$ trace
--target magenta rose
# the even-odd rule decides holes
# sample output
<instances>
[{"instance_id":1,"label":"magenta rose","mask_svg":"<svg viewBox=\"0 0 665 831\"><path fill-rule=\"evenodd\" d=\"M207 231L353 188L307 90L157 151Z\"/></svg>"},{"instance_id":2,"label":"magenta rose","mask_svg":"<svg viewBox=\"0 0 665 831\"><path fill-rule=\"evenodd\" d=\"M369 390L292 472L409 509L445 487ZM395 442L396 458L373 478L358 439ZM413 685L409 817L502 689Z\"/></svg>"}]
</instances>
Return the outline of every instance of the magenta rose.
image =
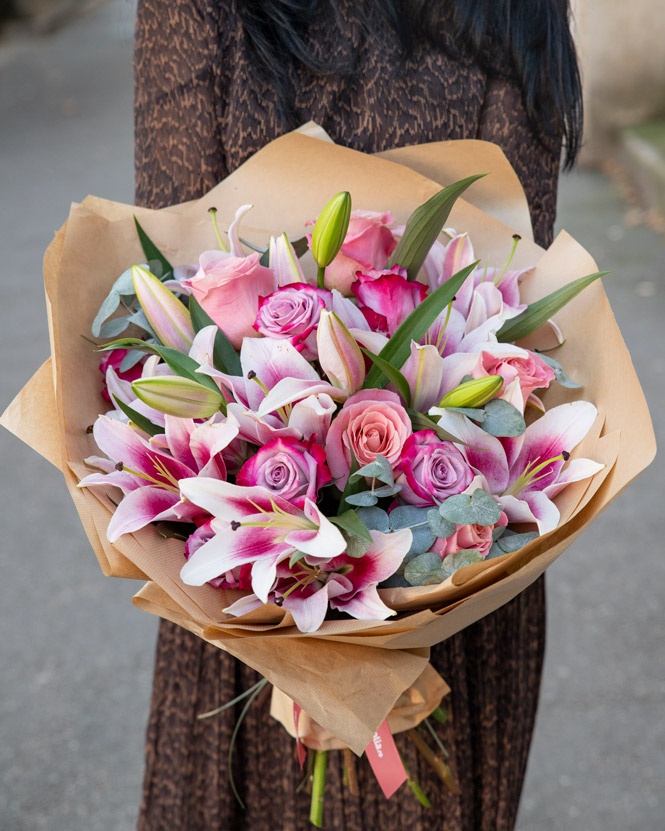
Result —
<instances>
[{"instance_id":1,"label":"magenta rose","mask_svg":"<svg viewBox=\"0 0 665 831\"><path fill-rule=\"evenodd\" d=\"M473 479L474 473L460 452L451 442L446 441L442 442L432 430L417 431L408 438L404 446L401 459L396 469L400 474L397 482L403 486L400 496L406 503L420 507L439 504L450 496L462 493L469 485Z\"/></svg>"},{"instance_id":2,"label":"magenta rose","mask_svg":"<svg viewBox=\"0 0 665 831\"><path fill-rule=\"evenodd\" d=\"M313 287L303 283L292 283L277 290L268 296L259 298L259 310L253 328L264 336L276 339L287 339L295 346L301 348L303 343L318 325L321 312L329 301L331 296L330 292Z\"/></svg>"},{"instance_id":3,"label":"magenta rose","mask_svg":"<svg viewBox=\"0 0 665 831\"><path fill-rule=\"evenodd\" d=\"M369 389L357 392L347 400L331 424L326 440L326 453L331 472L339 489L343 490L350 471L353 455L361 467L375 460L379 454L383 456L395 467L400 458L405 442L412 433L411 421L397 394L386 390Z\"/></svg>"},{"instance_id":4,"label":"magenta rose","mask_svg":"<svg viewBox=\"0 0 665 831\"><path fill-rule=\"evenodd\" d=\"M352 211L348 231L340 251L331 264L326 268L325 279L326 287L339 290L343 294L348 296L357 271L372 269L384 269L397 243L389 227L394 223L394 217L388 212L382 214L369 211Z\"/></svg>"},{"instance_id":5,"label":"magenta rose","mask_svg":"<svg viewBox=\"0 0 665 831\"><path fill-rule=\"evenodd\" d=\"M379 275L359 273L351 288L358 301L358 305L373 330L392 336L401 324L427 296L428 289L424 284L407 280L405 269L396 267Z\"/></svg>"},{"instance_id":6,"label":"magenta rose","mask_svg":"<svg viewBox=\"0 0 665 831\"><path fill-rule=\"evenodd\" d=\"M234 257L225 252L217 251L207 251L200 256L198 270L193 278L184 282L204 310L224 333L236 349L240 348L244 336L257 336L253 327L259 308L259 297L271 294L276 289L276 278L271 270L260 265L258 253L253 253L246 257Z\"/></svg>"},{"instance_id":7,"label":"magenta rose","mask_svg":"<svg viewBox=\"0 0 665 831\"><path fill-rule=\"evenodd\" d=\"M105 353L99 365L99 368L104 377L104 386L101 394L106 400L111 401L105 380L107 371L110 367L115 371L119 379L129 382L139 379L142 374L145 357L127 371L121 371L120 367L129 350L125 349L114 349Z\"/></svg>"},{"instance_id":8,"label":"magenta rose","mask_svg":"<svg viewBox=\"0 0 665 831\"><path fill-rule=\"evenodd\" d=\"M326 455L321 445L311 442L300 442L293 438L277 438L261 447L256 454L243 465L236 478L236 484L247 487L260 486L302 508L306 497L315 502L318 490L331 481L331 474L326 464Z\"/></svg>"},{"instance_id":9,"label":"magenta rose","mask_svg":"<svg viewBox=\"0 0 665 831\"><path fill-rule=\"evenodd\" d=\"M457 553L462 550L475 549L479 551L484 558L489 552L493 542L492 530L498 526L506 526L508 521L505 513L502 512L501 517L495 526L465 525L457 525L456 530L449 538L445 539L438 538L432 548L434 552L440 555L442 560L448 555Z\"/></svg>"}]
</instances>

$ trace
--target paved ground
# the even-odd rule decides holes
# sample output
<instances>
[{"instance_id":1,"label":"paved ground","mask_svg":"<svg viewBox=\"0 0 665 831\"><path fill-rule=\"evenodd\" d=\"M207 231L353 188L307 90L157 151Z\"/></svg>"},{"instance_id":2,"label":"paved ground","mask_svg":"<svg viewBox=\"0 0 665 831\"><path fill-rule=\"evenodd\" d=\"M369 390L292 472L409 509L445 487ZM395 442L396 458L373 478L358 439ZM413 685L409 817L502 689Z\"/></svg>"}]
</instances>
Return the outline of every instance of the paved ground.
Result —
<instances>
[{"instance_id":1,"label":"paved ground","mask_svg":"<svg viewBox=\"0 0 665 831\"><path fill-rule=\"evenodd\" d=\"M143 733L148 705L155 621L129 605L133 584L102 578L57 471L3 431L0 435L3 601L2 608L0 723L0 827L7 831L130 831L134 826L140 791ZM518 831L662 831L665 822L662 780L665 769L665 679L662 602L665 568L660 541L665 531L661 495L663 478L654 465L549 572L548 654L540 714L522 805ZM69 202L93 193L128 202L132 197L130 0L115 0L48 39L0 46L0 191L2 198L0 289L0 407L4 406L45 357L48 349L40 270L41 254L67 212ZM665 296L663 241L645 229L626 227L623 208L609 183L598 174L582 173L568 177L562 182L560 222L595 254L601 266L615 269L607 288L654 413L658 433L664 435L665 361L662 351Z\"/></svg>"}]
</instances>

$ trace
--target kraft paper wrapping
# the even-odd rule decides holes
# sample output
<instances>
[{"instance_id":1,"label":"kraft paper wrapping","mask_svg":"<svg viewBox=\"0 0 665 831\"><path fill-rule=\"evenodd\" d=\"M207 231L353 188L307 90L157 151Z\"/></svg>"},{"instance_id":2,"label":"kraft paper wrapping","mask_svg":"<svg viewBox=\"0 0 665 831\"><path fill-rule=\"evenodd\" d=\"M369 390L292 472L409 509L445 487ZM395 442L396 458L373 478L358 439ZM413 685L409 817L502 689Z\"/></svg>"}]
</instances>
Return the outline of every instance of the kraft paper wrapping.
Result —
<instances>
[{"instance_id":1,"label":"kraft paper wrapping","mask_svg":"<svg viewBox=\"0 0 665 831\"><path fill-rule=\"evenodd\" d=\"M114 505L102 494L75 487L86 471L83 459L98 452L86 428L105 407L99 393L98 356L83 338L112 282L130 265L144 259L134 228L134 214L172 263L195 263L201 250L217 247L207 208L217 206L220 225L227 228L240 204L255 204L243 223L243 237L262 245L270 232L302 236L305 221L316 216L329 197L340 190L350 190L355 208L392 212L398 224L442 186L471 173L491 172L456 203L447 225L470 233L478 257L497 265L506 261L515 229L523 235L513 266L536 266L522 285L527 302L597 269L590 255L564 232L546 253L532 242L524 193L500 149L481 141L444 142L397 150L374 157L319 140L311 135L293 133L272 142L200 200L154 212L92 197L75 206L45 256L45 280L51 337L51 356L1 417L1 423L60 468L104 574L148 580L133 600L138 607L173 621L256 669L321 727L320 741L338 741L360 755L396 702L421 697L421 714L446 685L428 665L429 648L503 605L532 583L655 456L655 440L644 397L600 281L593 284L556 316L567 338L556 357L584 388L570 391L554 385L546 394L547 407L584 397L600 410L595 428L573 455L592 458L606 465L592 480L571 485L557 498L563 522L557 529L515 553L462 569L440 586L383 590L383 599L401 613L388 621L327 620L318 632L305 636L294 627L291 615L269 605L237 619L222 612L240 593L185 585L179 580L184 544L161 538L152 526L108 544L105 533ZM292 707L277 695L274 713L292 730ZM546 333L535 333L535 346Z\"/></svg>"}]
</instances>

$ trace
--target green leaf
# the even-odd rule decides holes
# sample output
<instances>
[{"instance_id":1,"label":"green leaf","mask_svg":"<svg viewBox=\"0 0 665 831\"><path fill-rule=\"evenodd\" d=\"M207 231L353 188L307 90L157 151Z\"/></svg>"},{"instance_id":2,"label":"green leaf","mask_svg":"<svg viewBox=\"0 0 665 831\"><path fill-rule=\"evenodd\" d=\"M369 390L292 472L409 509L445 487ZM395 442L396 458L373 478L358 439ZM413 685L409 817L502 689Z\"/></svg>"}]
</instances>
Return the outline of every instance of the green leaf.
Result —
<instances>
[{"instance_id":1,"label":"green leaf","mask_svg":"<svg viewBox=\"0 0 665 831\"><path fill-rule=\"evenodd\" d=\"M136 338L124 338L100 346L98 351L119 348L129 348L156 354L162 359L177 376L184 377L201 385L217 393L220 391L211 377L195 372L200 366L195 360L173 348L149 343Z\"/></svg>"},{"instance_id":2,"label":"green leaf","mask_svg":"<svg viewBox=\"0 0 665 831\"><path fill-rule=\"evenodd\" d=\"M392 530L410 529L412 533L412 544L406 556L428 552L436 540L436 536L430 528L428 520L428 509L411 506L400 506L392 510L389 516L390 526Z\"/></svg>"},{"instance_id":3,"label":"green leaf","mask_svg":"<svg viewBox=\"0 0 665 831\"><path fill-rule=\"evenodd\" d=\"M510 403L502 399L493 399L484 406L484 418L481 424L482 429L489 434L496 437L517 437L522 435L527 428L522 413Z\"/></svg>"},{"instance_id":4,"label":"green leaf","mask_svg":"<svg viewBox=\"0 0 665 831\"><path fill-rule=\"evenodd\" d=\"M122 411L133 423L147 434L151 436L159 435L164 433L164 428L154 424L146 417L137 412L130 406L121 401L114 394L113 397L117 405Z\"/></svg>"},{"instance_id":5,"label":"green leaf","mask_svg":"<svg viewBox=\"0 0 665 831\"><path fill-rule=\"evenodd\" d=\"M508 553L512 553L519 550L535 539L540 535L536 532L530 532L519 534L507 532L503 534L499 539L494 542L488 555L488 559L496 557Z\"/></svg>"},{"instance_id":6,"label":"green leaf","mask_svg":"<svg viewBox=\"0 0 665 831\"><path fill-rule=\"evenodd\" d=\"M239 376L243 375L239 356L225 334L217 327L214 344L213 363L217 369L229 375ZM216 325L192 294L189 299L189 308L193 329L197 332L209 325Z\"/></svg>"},{"instance_id":7,"label":"green leaf","mask_svg":"<svg viewBox=\"0 0 665 831\"><path fill-rule=\"evenodd\" d=\"M413 586L420 586L437 584L442 582L441 570L442 566L442 562L440 556L433 552L428 552L419 555L406 564L404 571L404 578Z\"/></svg>"},{"instance_id":8,"label":"green leaf","mask_svg":"<svg viewBox=\"0 0 665 831\"><path fill-rule=\"evenodd\" d=\"M411 341L419 342L444 308L450 303L461 286L477 265L477 261L458 272L431 293L426 299L421 302L398 328L378 356L400 370L410 354ZM378 366L374 364L367 375L363 387L369 389L385 386L387 380Z\"/></svg>"},{"instance_id":9,"label":"green leaf","mask_svg":"<svg viewBox=\"0 0 665 831\"><path fill-rule=\"evenodd\" d=\"M545 354L538 352L538 356L554 371L557 382L564 387L574 389L584 386L572 380L561 365L557 360Z\"/></svg>"},{"instance_id":10,"label":"green leaf","mask_svg":"<svg viewBox=\"0 0 665 831\"><path fill-rule=\"evenodd\" d=\"M306 552L301 551L297 550L291 555L289 562L289 568L292 568L295 564L301 560L306 556L307 556Z\"/></svg>"},{"instance_id":11,"label":"green leaf","mask_svg":"<svg viewBox=\"0 0 665 831\"><path fill-rule=\"evenodd\" d=\"M358 478L354 478L354 474L358 469L359 465L353 452L351 449L351 460L350 471L338 508L337 516L339 516L347 510L348 506L355 503L348 502L349 497L358 494L364 485L363 479ZM376 504L376 500L366 505L369 506Z\"/></svg>"},{"instance_id":12,"label":"green leaf","mask_svg":"<svg viewBox=\"0 0 665 831\"><path fill-rule=\"evenodd\" d=\"M394 484L392 485L388 485L378 488L374 488L371 492L376 496L380 498L397 495L402 489L402 484Z\"/></svg>"},{"instance_id":13,"label":"green leaf","mask_svg":"<svg viewBox=\"0 0 665 831\"><path fill-rule=\"evenodd\" d=\"M487 174L479 174L464 179L450 185L440 191L415 210L408 219L403 235L391 257L388 266L398 265L407 268L408 280L415 280L429 252L441 231L457 198L472 184Z\"/></svg>"},{"instance_id":14,"label":"green leaf","mask_svg":"<svg viewBox=\"0 0 665 831\"><path fill-rule=\"evenodd\" d=\"M409 385L402 373L391 364L380 356L375 354L364 347L360 346L361 351L381 370L386 377L395 387L397 391L405 402L407 407L411 407L411 393Z\"/></svg>"},{"instance_id":15,"label":"green leaf","mask_svg":"<svg viewBox=\"0 0 665 831\"><path fill-rule=\"evenodd\" d=\"M383 533L389 533L390 530L389 519L387 512L377 507L368 507L366 508L361 508L356 512L358 516L364 524L367 529L379 531Z\"/></svg>"},{"instance_id":16,"label":"green leaf","mask_svg":"<svg viewBox=\"0 0 665 831\"><path fill-rule=\"evenodd\" d=\"M454 495L445 500L439 508L439 512L443 518L460 525L473 524L484 526L490 526L499 521L501 514L501 509L491 495L481 489L476 489L470 497L465 494Z\"/></svg>"},{"instance_id":17,"label":"green leaf","mask_svg":"<svg viewBox=\"0 0 665 831\"><path fill-rule=\"evenodd\" d=\"M476 549L464 549L447 556L443 560L441 569L442 577L442 581L451 576L462 567L483 561L483 555Z\"/></svg>"},{"instance_id":18,"label":"green leaf","mask_svg":"<svg viewBox=\"0 0 665 831\"><path fill-rule=\"evenodd\" d=\"M359 558L364 556L371 546L371 542L355 535L351 535L344 532L344 536L346 541L346 554L353 558Z\"/></svg>"},{"instance_id":19,"label":"green leaf","mask_svg":"<svg viewBox=\"0 0 665 831\"><path fill-rule=\"evenodd\" d=\"M173 273L173 267L167 259L152 241L146 233L134 215L135 226L145 255L148 260L156 260L161 264L163 271L160 279L165 279L167 275Z\"/></svg>"},{"instance_id":20,"label":"green leaf","mask_svg":"<svg viewBox=\"0 0 665 831\"><path fill-rule=\"evenodd\" d=\"M482 408L458 407L445 407L446 411L455 412L465 416L479 424L482 424L485 420L485 410Z\"/></svg>"},{"instance_id":21,"label":"green leaf","mask_svg":"<svg viewBox=\"0 0 665 831\"><path fill-rule=\"evenodd\" d=\"M526 336L540 327L585 288L599 278L609 274L609 270L591 274L573 281L541 299L529 305L527 309L515 317L507 320L497 333L498 342L513 342Z\"/></svg>"},{"instance_id":22,"label":"green leaf","mask_svg":"<svg viewBox=\"0 0 665 831\"><path fill-rule=\"evenodd\" d=\"M342 514L335 517L331 517L330 521L348 534L356 536L371 542L372 539L368 529L356 511L352 510L347 510Z\"/></svg>"},{"instance_id":23,"label":"green leaf","mask_svg":"<svg viewBox=\"0 0 665 831\"><path fill-rule=\"evenodd\" d=\"M430 530L436 537L446 539L452 535L456 529L456 524L443 518L437 508L432 508L427 511L427 520Z\"/></svg>"},{"instance_id":24,"label":"green leaf","mask_svg":"<svg viewBox=\"0 0 665 831\"><path fill-rule=\"evenodd\" d=\"M378 502L378 497L374 495L371 491L362 491L364 492L350 493L344 497L346 504L361 507L374 507Z\"/></svg>"},{"instance_id":25,"label":"green leaf","mask_svg":"<svg viewBox=\"0 0 665 831\"><path fill-rule=\"evenodd\" d=\"M354 479L372 478L377 479L387 485L392 486L394 483L394 476L392 468L387 458L379 454L374 461L357 470L349 476Z\"/></svg>"},{"instance_id":26,"label":"green leaf","mask_svg":"<svg viewBox=\"0 0 665 831\"><path fill-rule=\"evenodd\" d=\"M438 438L442 441L449 441L461 443L459 438L440 427L436 422L426 415L412 409L407 409L414 431L419 430L430 430L434 431Z\"/></svg>"}]
</instances>

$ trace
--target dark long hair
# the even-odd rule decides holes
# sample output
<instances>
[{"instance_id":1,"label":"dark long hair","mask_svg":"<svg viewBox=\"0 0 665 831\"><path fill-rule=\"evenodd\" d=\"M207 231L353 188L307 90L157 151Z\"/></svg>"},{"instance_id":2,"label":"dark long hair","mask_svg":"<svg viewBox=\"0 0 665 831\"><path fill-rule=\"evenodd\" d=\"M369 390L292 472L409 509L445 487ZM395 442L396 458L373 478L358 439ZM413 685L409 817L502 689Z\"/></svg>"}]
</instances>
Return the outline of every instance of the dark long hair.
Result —
<instances>
[{"instance_id":1,"label":"dark long hair","mask_svg":"<svg viewBox=\"0 0 665 831\"><path fill-rule=\"evenodd\" d=\"M527 113L538 133L545 136L562 135L566 150L566 165L571 167L579 148L582 124L582 94L575 49L569 28L569 0L414 0L356 0L354 12L365 27L369 27L368 5L380 12L399 36L404 58L410 57L418 45L425 42L437 48L450 48L450 44L464 44L464 53L477 61L488 74L499 77L511 74L521 87ZM299 64L317 73L352 71L352 67L330 66L308 44L308 21L319 20L325 15L333 19L337 12L337 0L236 0L256 72L276 90L280 115L286 126L295 126L293 71ZM441 33L442 3L450 3L454 32L444 40Z\"/></svg>"}]
</instances>

